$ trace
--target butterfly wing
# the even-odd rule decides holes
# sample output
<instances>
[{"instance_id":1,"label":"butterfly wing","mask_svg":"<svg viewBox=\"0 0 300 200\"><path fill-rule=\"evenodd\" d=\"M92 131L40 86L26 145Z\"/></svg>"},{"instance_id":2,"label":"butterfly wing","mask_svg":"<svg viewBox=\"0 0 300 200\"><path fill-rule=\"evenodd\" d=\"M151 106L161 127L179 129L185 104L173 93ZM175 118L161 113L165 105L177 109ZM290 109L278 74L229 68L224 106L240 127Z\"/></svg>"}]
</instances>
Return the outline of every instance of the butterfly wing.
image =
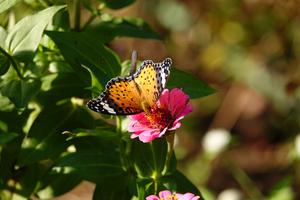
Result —
<instances>
[{"instance_id":1,"label":"butterfly wing","mask_svg":"<svg viewBox=\"0 0 300 200\"><path fill-rule=\"evenodd\" d=\"M141 100L139 101L146 101L147 106L152 107L157 101L165 88L170 74L172 62L170 58L166 58L163 62L159 63L154 63L150 60L146 61L143 62L140 67L136 74L134 74L134 79L137 84L139 88L139 92L141 93Z\"/></svg>"},{"instance_id":2,"label":"butterfly wing","mask_svg":"<svg viewBox=\"0 0 300 200\"><path fill-rule=\"evenodd\" d=\"M110 80L106 85L106 89L98 98L91 100L87 103L87 107L92 110L103 114L118 115L130 115L139 113L143 112L141 105L140 95L135 82L132 76L126 76L124 77L117 77Z\"/></svg>"}]
</instances>

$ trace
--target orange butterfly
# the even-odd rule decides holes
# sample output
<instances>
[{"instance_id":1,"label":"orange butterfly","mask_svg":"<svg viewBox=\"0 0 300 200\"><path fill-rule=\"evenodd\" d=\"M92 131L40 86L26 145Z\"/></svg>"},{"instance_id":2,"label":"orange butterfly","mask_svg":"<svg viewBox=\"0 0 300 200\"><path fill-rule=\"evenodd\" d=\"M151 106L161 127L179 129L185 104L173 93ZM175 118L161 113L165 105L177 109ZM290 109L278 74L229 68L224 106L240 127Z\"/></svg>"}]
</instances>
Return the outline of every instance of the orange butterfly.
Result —
<instances>
[{"instance_id":1,"label":"orange butterfly","mask_svg":"<svg viewBox=\"0 0 300 200\"><path fill-rule=\"evenodd\" d=\"M166 58L163 62L159 63L154 63L150 60L144 61L143 62L138 70L135 74L122 77L117 77L110 80L106 85L106 89L98 98L91 100L87 103L87 107L92 110L96 112L104 114L117 115L131 115L150 111L155 104L159 98L162 92L165 88L170 74L172 62L170 58Z\"/></svg>"}]
</instances>

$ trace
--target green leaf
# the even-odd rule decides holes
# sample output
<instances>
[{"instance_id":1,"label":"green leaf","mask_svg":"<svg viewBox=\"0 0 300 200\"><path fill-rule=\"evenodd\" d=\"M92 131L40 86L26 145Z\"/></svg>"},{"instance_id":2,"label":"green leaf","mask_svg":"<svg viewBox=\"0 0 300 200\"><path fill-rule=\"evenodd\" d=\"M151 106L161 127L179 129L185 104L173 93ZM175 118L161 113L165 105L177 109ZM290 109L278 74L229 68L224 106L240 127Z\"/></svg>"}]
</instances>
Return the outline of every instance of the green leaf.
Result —
<instances>
[{"instance_id":1,"label":"green leaf","mask_svg":"<svg viewBox=\"0 0 300 200\"><path fill-rule=\"evenodd\" d=\"M84 96L89 95L89 91L84 89L85 85L83 81L79 78L77 74L73 73L68 73L60 72L62 73L58 73L52 74L42 77L41 81L42 81L41 91L37 96L37 97L41 102L45 104L49 104L51 102L56 102L60 100L69 98L74 97L80 97Z\"/></svg>"},{"instance_id":2,"label":"green leaf","mask_svg":"<svg viewBox=\"0 0 300 200\"><path fill-rule=\"evenodd\" d=\"M7 31L1 26L0 27L0 47L3 49L5 49L5 43L7 35ZM1 8L1 2L0 4L0 10Z\"/></svg>"},{"instance_id":3,"label":"green leaf","mask_svg":"<svg viewBox=\"0 0 300 200\"><path fill-rule=\"evenodd\" d=\"M177 187L176 192L183 194L188 192L192 193L197 196L200 196L202 200L203 200L203 198L200 193L200 192L194 184L189 181L180 171L176 170L175 173L172 174L168 176L165 176L165 178L168 178L173 180L177 183Z\"/></svg>"},{"instance_id":4,"label":"green leaf","mask_svg":"<svg viewBox=\"0 0 300 200\"><path fill-rule=\"evenodd\" d=\"M129 18L131 17L120 18L116 17L109 21L105 21L97 24L93 24L89 26L86 30L86 33L92 36L97 40L98 40L103 43L106 43L116 39L120 37L132 37L144 39L149 39L162 40L162 37L147 23L141 19L137 18Z\"/></svg>"},{"instance_id":5,"label":"green leaf","mask_svg":"<svg viewBox=\"0 0 300 200\"><path fill-rule=\"evenodd\" d=\"M38 46L44 30L47 25L52 18L55 13L62 9L66 7L65 5L55 5L44 10L32 14L25 17L17 23L9 33L6 39L6 48L11 55L15 58L20 61L27 61L31 59L34 55L34 53Z\"/></svg>"},{"instance_id":6,"label":"green leaf","mask_svg":"<svg viewBox=\"0 0 300 200\"><path fill-rule=\"evenodd\" d=\"M120 191L115 187L99 186L97 185L94 191L93 200L104 200L102 199L109 200L126 200L131 199L132 195L127 188L123 190Z\"/></svg>"},{"instance_id":7,"label":"green leaf","mask_svg":"<svg viewBox=\"0 0 300 200\"><path fill-rule=\"evenodd\" d=\"M139 178L136 180L136 184L138 188L138 196L139 200L144 200L147 196L152 195L158 195L159 192L164 190L168 190L172 192L175 192L176 190L176 182L173 180L168 178L162 177L158 179L146 178Z\"/></svg>"},{"instance_id":8,"label":"green leaf","mask_svg":"<svg viewBox=\"0 0 300 200\"><path fill-rule=\"evenodd\" d=\"M25 167L19 169L15 172L15 176L19 177L15 179L16 183L14 184L15 188L14 187L11 199L28 199L31 195L32 194L39 179L43 170L39 164L35 163L36 164L29 165Z\"/></svg>"},{"instance_id":9,"label":"green leaf","mask_svg":"<svg viewBox=\"0 0 300 200\"><path fill-rule=\"evenodd\" d=\"M19 135L15 133L12 133L0 132L0 145L2 145L7 142L13 139Z\"/></svg>"},{"instance_id":10,"label":"green leaf","mask_svg":"<svg viewBox=\"0 0 300 200\"><path fill-rule=\"evenodd\" d=\"M15 5L21 1L23 0L0 0L0 13L5 12L3 11L7 10Z\"/></svg>"},{"instance_id":11,"label":"green leaf","mask_svg":"<svg viewBox=\"0 0 300 200\"><path fill-rule=\"evenodd\" d=\"M191 74L175 68L172 68L171 73L169 80L167 84L167 88L171 90L171 89L176 88L182 88L185 93L188 94L191 99L194 99L210 95L215 93L216 91L206 84L200 80L200 79L195 76Z\"/></svg>"},{"instance_id":12,"label":"green leaf","mask_svg":"<svg viewBox=\"0 0 300 200\"><path fill-rule=\"evenodd\" d=\"M135 168L139 176L146 177L160 177L164 168L167 152L167 143L165 138L157 138L151 142L147 143L144 143L140 142L137 138L135 141L135 145L134 158Z\"/></svg>"},{"instance_id":13,"label":"green leaf","mask_svg":"<svg viewBox=\"0 0 300 200\"><path fill-rule=\"evenodd\" d=\"M4 75L9 69L10 65L10 63L6 56L4 56L4 55L0 53L0 76Z\"/></svg>"},{"instance_id":14,"label":"green leaf","mask_svg":"<svg viewBox=\"0 0 300 200\"><path fill-rule=\"evenodd\" d=\"M280 180L272 189L267 199L270 200L290 200L295 199L295 195L296 196L295 192L291 189L293 184L294 178L292 175L288 175Z\"/></svg>"},{"instance_id":15,"label":"green leaf","mask_svg":"<svg viewBox=\"0 0 300 200\"><path fill-rule=\"evenodd\" d=\"M114 10L120 9L129 5L133 3L134 2L136 1L134 0L98 0L104 3L106 7L107 7Z\"/></svg>"},{"instance_id":16,"label":"green leaf","mask_svg":"<svg viewBox=\"0 0 300 200\"><path fill-rule=\"evenodd\" d=\"M91 87L87 89L93 90L92 91L92 98L96 98L105 90L105 86L107 83L112 77L104 73L95 66L92 64L86 61L82 61L82 66L87 69L90 73L92 82L91 83Z\"/></svg>"},{"instance_id":17,"label":"green leaf","mask_svg":"<svg viewBox=\"0 0 300 200\"><path fill-rule=\"evenodd\" d=\"M36 195L41 199L51 199L58 196L62 195L70 191L79 184L82 180L72 175L66 174L46 174L40 181L37 190Z\"/></svg>"},{"instance_id":18,"label":"green leaf","mask_svg":"<svg viewBox=\"0 0 300 200\"><path fill-rule=\"evenodd\" d=\"M119 143L120 139L117 133L115 132L110 131L106 130L96 129L84 129L78 128L80 129L75 129L75 130L71 132L76 135L73 137L78 137L95 136L101 138L103 140L109 141L113 141L117 144Z\"/></svg>"},{"instance_id":19,"label":"green leaf","mask_svg":"<svg viewBox=\"0 0 300 200\"><path fill-rule=\"evenodd\" d=\"M1 92L2 95L7 97L13 102L17 109L19 113L23 112L28 104L36 95L40 90L41 86L41 82L39 79L31 78L27 77L27 78L20 80L12 80L2 87Z\"/></svg>"},{"instance_id":20,"label":"green leaf","mask_svg":"<svg viewBox=\"0 0 300 200\"><path fill-rule=\"evenodd\" d=\"M85 180L100 184L112 185L116 184L125 180L127 176L126 172L123 170L120 159L119 154L115 152L111 152L103 154L98 153L91 149L86 150L81 150L71 154L67 156L52 169L51 173L54 174L58 173L63 174L72 174L84 180Z\"/></svg>"},{"instance_id":21,"label":"green leaf","mask_svg":"<svg viewBox=\"0 0 300 200\"><path fill-rule=\"evenodd\" d=\"M30 130L29 129L28 137L24 139L21 150L19 158L17 163L20 167L32 163L45 159L62 152L71 144L65 141L67 136L61 135L62 131L58 128L66 122L75 111L74 105L69 101L60 105L51 106L51 105L44 108L35 120Z\"/></svg>"},{"instance_id":22,"label":"green leaf","mask_svg":"<svg viewBox=\"0 0 300 200\"><path fill-rule=\"evenodd\" d=\"M60 50L65 59L76 72L84 81L86 85L90 85L90 76L87 70L82 67L83 64L87 67L94 66L103 73L113 77L119 76L121 70L119 58L117 56L113 51L103 45L102 43L85 33L65 32L54 32L46 31L45 33L53 40ZM94 74L96 72L93 70ZM88 66L86 66L88 62Z\"/></svg>"}]
</instances>

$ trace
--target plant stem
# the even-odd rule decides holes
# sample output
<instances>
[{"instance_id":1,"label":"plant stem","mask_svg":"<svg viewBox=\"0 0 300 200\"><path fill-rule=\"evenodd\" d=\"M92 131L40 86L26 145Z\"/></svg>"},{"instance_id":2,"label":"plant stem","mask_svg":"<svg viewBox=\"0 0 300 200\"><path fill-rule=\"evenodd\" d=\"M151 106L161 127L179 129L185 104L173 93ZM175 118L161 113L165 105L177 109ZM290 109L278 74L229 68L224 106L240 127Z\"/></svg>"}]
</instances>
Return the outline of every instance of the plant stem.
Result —
<instances>
[{"instance_id":1,"label":"plant stem","mask_svg":"<svg viewBox=\"0 0 300 200\"><path fill-rule=\"evenodd\" d=\"M169 133L168 136L166 136L167 143L168 147L166 160L165 167L163 173L165 176L169 170L171 158L172 156L174 146L175 132L176 131L173 131Z\"/></svg>"},{"instance_id":2,"label":"plant stem","mask_svg":"<svg viewBox=\"0 0 300 200\"><path fill-rule=\"evenodd\" d=\"M75 24L74 29L76 32L80 32L80 19L81 15L80 10L81 12L80 8L81 2L80 0L74 0L75 11L74 13L75 17L74 15L75 20Z\"/></svg>"},{"instance_id":3,"label":"plant stem","mask_svg":"<svg viewBox=\"0 0 300 200\"><path fill-rule=\"evenodd\" d=\"M85 30L97 16L98 15L92 14L89 19L83 27L82 30Z\"/></svg>"},{"instance_id":4,"label":"plant stem","mask_svg":"<svg viewBox=\"0 0 300 200\"><path fill-rule=\"evenodd\" d=\"M122 138L122 116L117 116L116 118L117 132L120 138L119 147L120 157L122 165L125 171L126 170L128 169L128 164L127 159L125 153L124 142Z\"/></svg>"},{"instance_id":5,"label":"plant stem","mask_svg":"<svg viewBox=\"0 0 300 200\"><path fill-rule=\"evenodd\" d=\"M230 170L234 177L237 181L248 194L249 195L251 199L261 200L265 199L264 195L261 192L254 184L248 176L233 160L230 155L228 151L226 151L225 150L223 159L227 166L229 170Z\"/></svg>"},{"instance_id":6,"label":"plant stem","mask_svg":"<svg viewBox=\"0 0 300 200\"><path fill-rule=\"evenodd\" d=\"M16 62L15 61L12 57L13 56L11 56L4 50L0 47L0 51L5 55L12 65L17 74L20 79L23 79L24 78L19 69Z\"/></svg>"}]
</instances>

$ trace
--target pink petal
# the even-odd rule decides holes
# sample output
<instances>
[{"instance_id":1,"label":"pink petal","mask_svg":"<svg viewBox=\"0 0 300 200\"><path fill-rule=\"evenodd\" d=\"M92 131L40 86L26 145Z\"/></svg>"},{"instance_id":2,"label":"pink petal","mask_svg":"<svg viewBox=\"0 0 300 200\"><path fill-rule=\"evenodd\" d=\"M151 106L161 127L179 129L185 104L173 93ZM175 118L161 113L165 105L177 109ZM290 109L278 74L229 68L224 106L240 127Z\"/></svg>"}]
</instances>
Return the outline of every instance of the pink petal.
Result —
<instances>
[{"instance_id":1,"label":"pink petal","mask_svg":"<svg viewBox=\"0 0 300 200\"><path fill-rule=\"evenodd\" d=\"M180 197L180 200L192 200L192 199L195 195L191 193L185 193L184 195Z\"/></svg>"},{"instance_id":2,"label":"pink petal","mask_svg":"<svg viewBox=\"0 0 300 200\"><path fill-rule=\"evenodd\" d=\"M171 111L172 115L173 116L178 114L183 108L187 103L189 100L189 96L187 95L182 91L176 88L174 88L170 93L169 110Z\"/></svg>"},{"instance_id":3,"label":"pink petal","mask_svg":"<svg viewBox=\"0 0 300 200\"><path fill-rule=\"evenodd\" d=\"M180 112L176 118L175 122L176 122L184 118L184 116L188 114L193 111L194 107L192 105L188 105L186 106L185 106L181 112Z\"/></svg>"},{"instance_id":4,"label":"pink petal","mask_svg":"<svg viewBox=\"0 0 300 200\"><path fill-rule=\"evenodd\" d=\"M182 195L184 194L177 193L173 196L180 197L184 196Z\"/></svg>"},{"instance_id":5,"label":"pink petal","mask_svg":"<svg viewBox=\"0 0 300 200\"><path fill-rule=\"evenodd\" d=\"M170 191L166 190L164 191L159 192L159 197L164 199L165 200L169 199L166 197L170 196L168 197L172 196L172 193Z\"/></svg>"},{"instance_id":6,"label":"pink petal","mask_svg":"<svg viewBox=\"0 0 300 200\"><path fill-rule=\"evenodd\" d=\"M177 122L173 123L173 126L167 130L174 130L178 129L181 125L181 123L180 122Z\"/></svg>"},{"instance_id":7,"label":"pink petal","mask_svg":"<svg viewBox=\"0 0 300 200\"><path fill-rule=\"evenodd\" d=\"M146 200L159 200L159 197L158 197L154 195L149 195L151 196L146 197Z\"/></svg>"},{"instance_id":8,"label":"pink petal","mask_svg":"<svg viewBox=\"0 0 300 200\"><path fill-rule=\"evenodd\" d=\"M160 137L165 134L168 129L168 127L166 127L161 133L160 131L159 137Z\"/></svg>"},{"instance_id":9,"label":"pink petal","mask_svg":"<svg viewBox=\"0 0 300 200\"><path fill-rule=\"evenodd\" d=\"M131 135L130 138L133 139L137 137L139 137L139 135L143 132L145 131L138 131L140 132L136 132Z\"/></svg>"},{"instance_id":10,"label":"pink petal","mask_svg":"<svg viewBox=\"0 0 300 200\"><path fill-rule=\"evenodd\" d=\"M129 120L134 120L139 121L144 118L145 114L143 111L142 113L141 113L134 115L127 115L127 118L131 119Z\"/></svg>"},{"instance_id":11,"label":"pink petal","mask_svg":"<svg viewBox=\"0 0 300 200\"><path fill-rule=\"evenodd\" d=\"M140 123L136 121L132 121L134 122L130 122L127 126L127 128L128 132L132 132L143 131L150 129L149 128Z\"/></svg>"},{"instance_id":12,"label":"pink petal","mask_svg":"<svg viewBox=\"0 0 300 200\"><path fill-rule=\"evenodd\" d=\"M200 196L196 196L191 199L193 200L197 200L201 197Z\"/></svg>"},{"instance_id":13,"label":"pink petal","mask_svg":"<svg viewBox=\"0 0 300 200\"><path fill-rule=\"evenodd\" d=\"M141 133L139 136L140 141L144 142L145 143L152 141L159 135L159 129L151 129L147 130Z\"/></svg>"},{"instance_id":14,"label":"pink petal","mask_svg":"<svg viewBox=\"0 0 300 200\"><path fill-rule=\"evenodd\" d=\"M169 90L168 89L164 89L158 101L159 104L161 105L165 104L168 105L169 103Z\"/></svg>"}]
</instances>

